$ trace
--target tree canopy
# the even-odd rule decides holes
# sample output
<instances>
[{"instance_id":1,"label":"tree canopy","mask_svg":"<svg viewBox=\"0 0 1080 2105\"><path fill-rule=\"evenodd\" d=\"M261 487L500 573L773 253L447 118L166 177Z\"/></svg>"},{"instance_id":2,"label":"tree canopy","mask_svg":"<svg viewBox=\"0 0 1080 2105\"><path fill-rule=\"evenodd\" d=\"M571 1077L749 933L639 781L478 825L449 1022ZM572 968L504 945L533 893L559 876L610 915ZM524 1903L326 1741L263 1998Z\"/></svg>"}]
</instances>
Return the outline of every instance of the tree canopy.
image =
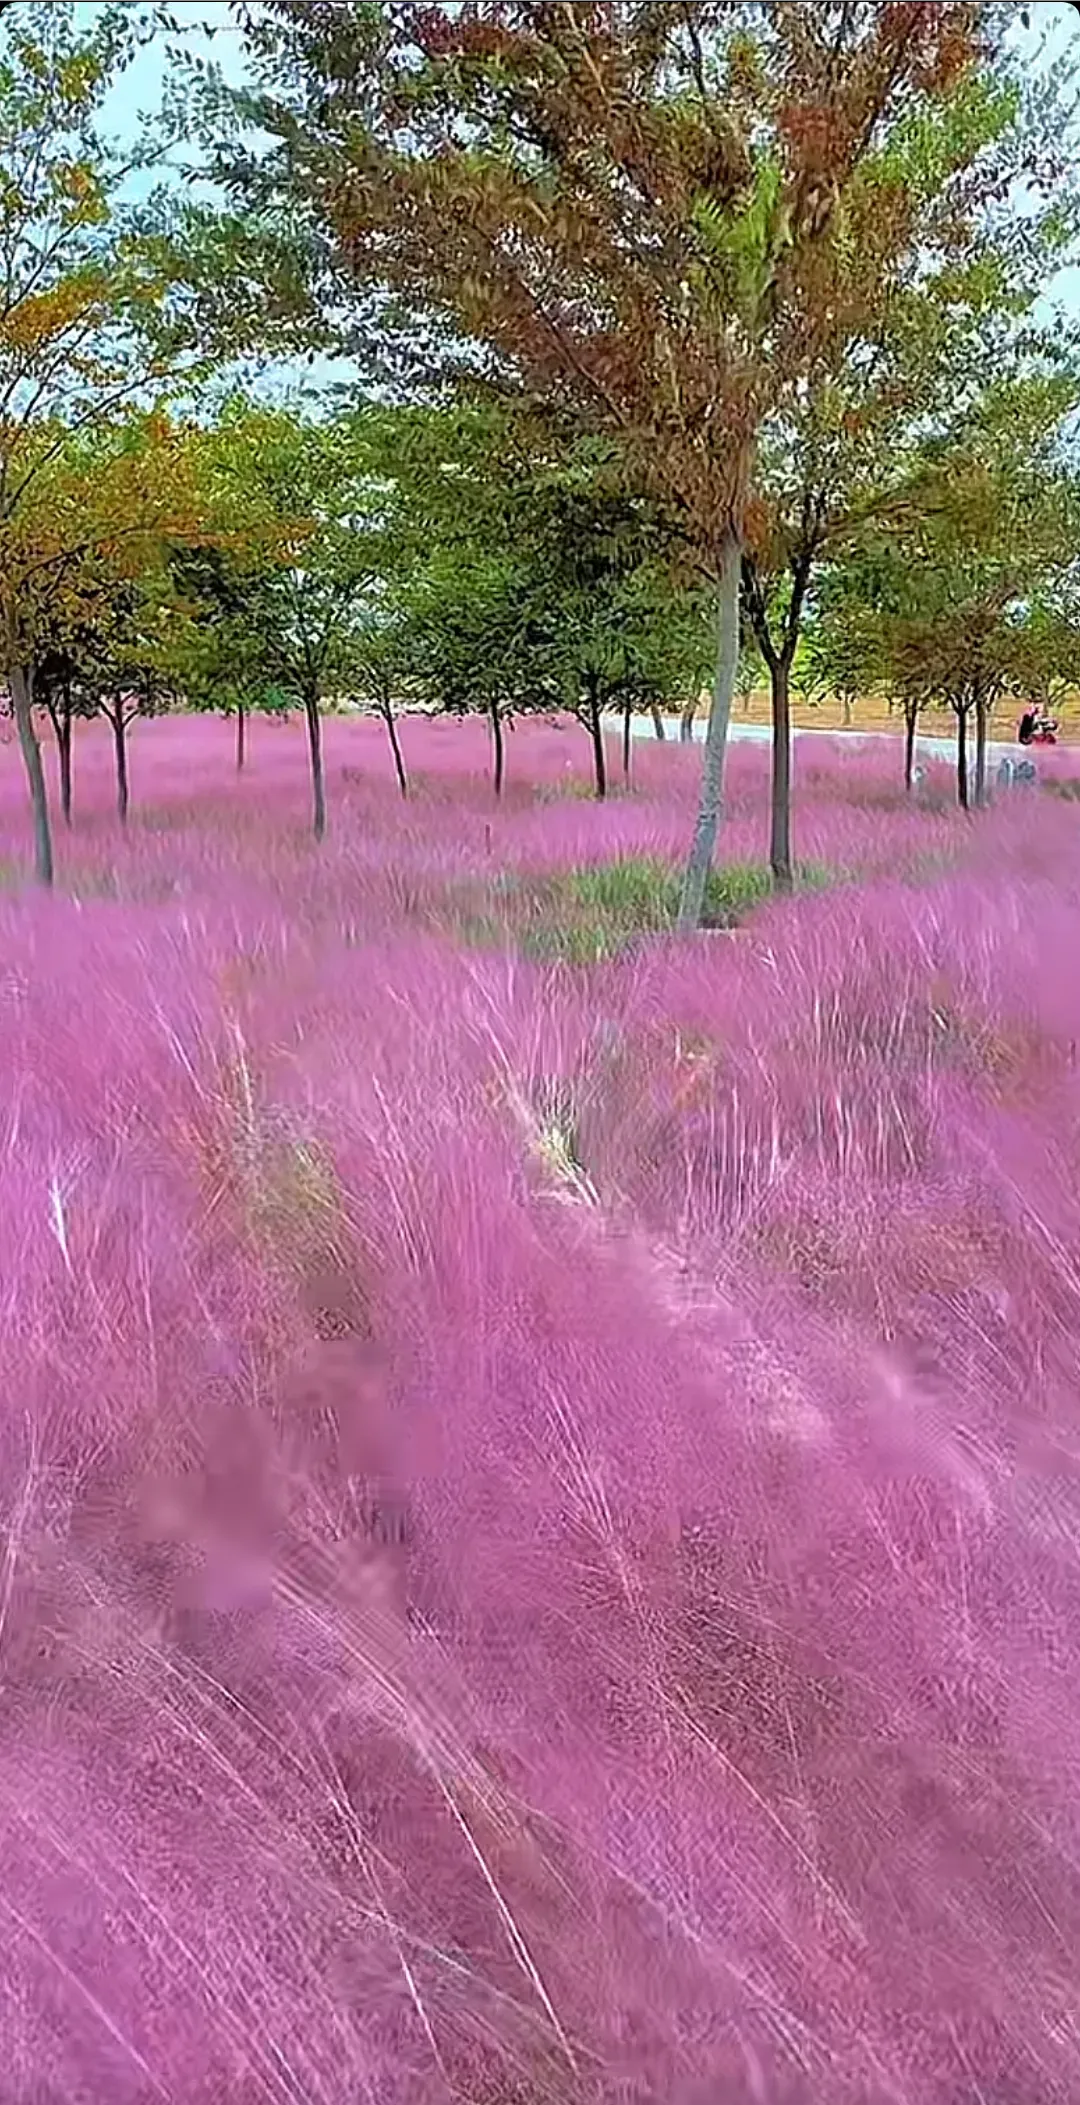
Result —
<instances>
[{"instance_id":1,"label":"tree canopy","mask_svg":"<svg viewBox=\"0 0 1080 2105\"><path fill-rule=\"evenodd\" d=\"M1016 300L1029 250L1061 258L1076 230L1066 156L1048 95L1036 106L1004 56L1009 9L977 5L723 6L719 1L523 6L512 0L467 0L456 9L385 4L329 13L314 0L277 0L252 18L251 37L266 91L251 107L276 147L253 161L226 151L221 171L242 189L296 200L336 252L342 281L436 327L446 381L485 388L614 445L627 489L648 491L676 510L699 565L722 585L721 641L699 820L687 874L684 919L695 920L714 843L735 671L738 589L772 676L775 706L773 864L778 883L790 879L787 683L810 576L828 535L852 525L894 476L893 452L951 387L975 320ZM1018 179L1050 202L1021 222L998 209Z\"/></svg>"},{"instance_id":2,"label":"tree canopy","mask_svg":"<svg viewBox=\"0 0 1080 2105\"><path fill-rule=\"evenodd\" d=\"M998 694L1065 679L1076 616L1071 436L1080 367L1075 328L1039 305L1078 237L1068 67L1026 78L1008 39L1018 11L999 4L682 4L682 0L463 0L459 6L277 0L233 10L245 33L251 80L238 95L209 64L185 61L179 28L158 5L81 10L65 3L8 10L0 26L0 644L32 791L39 875L50 876L52 849L33 693L48 702L60 741L63 808L71 813L71 724L90 708L110 717L121 775L131 713L167 700L233 714L242 766L250 711L301 709L308 729L315 834L326 830L321 712L340 703L373 707L387 724L399 788L409 789L397 714L415 704L486 715L501 789L507 722L537 708L577 717L590 738L598 794L609 788L604 723L621 712L627 773L633 712L675 706L687 721L712 668L712 703L681 920L695 926L721 815L725 741L735 690L762 669L773 699L772 875L791 883L791 688L802 675L889 694L913 723L924 703L949 702L963 747L973 721L980 795L987 719ZM106 136L109 98L149 39L168 56L162 108L129 149ZM356 390L260 395L257 370L318 345L356 354Z\"/></svg>"}]
</instances>

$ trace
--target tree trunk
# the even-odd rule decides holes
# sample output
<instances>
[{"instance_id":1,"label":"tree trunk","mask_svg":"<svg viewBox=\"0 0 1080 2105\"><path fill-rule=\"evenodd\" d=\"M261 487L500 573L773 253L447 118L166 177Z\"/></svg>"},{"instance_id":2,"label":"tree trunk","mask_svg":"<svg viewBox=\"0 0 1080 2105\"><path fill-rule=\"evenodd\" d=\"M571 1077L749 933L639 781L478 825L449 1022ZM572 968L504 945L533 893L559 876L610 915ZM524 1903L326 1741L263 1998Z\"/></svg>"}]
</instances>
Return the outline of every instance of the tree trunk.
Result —
<instances>
[{"instance_id":1,"label":"tree trunk","mask_svg":"<svg viewBox=\"0 0 1080 2105\"><path fill-rule=\"evenodd\" d=\"M126 725L122 701L117 700L115 713L110 715L114 743L117 795L117 815L122 826L126 826L129 812L129 788L127 764Z\"/></svg>"},{"instance_id":2,"label":"tree trunk","mask_svg":"<svg viewBox=\"0 0 1080 2105\"><path fill-rule=\"evenodd\" d=\"M681 714L680 725L680 742L692 742L694 721L697 707L697 700L696 698L685 706Z\"/></svg>"},{"instance_id":3,"label":"tree trunk","mask_svg":"<svg viewBox=\"0 0 1080 2105\"><path fill-rule=\"evenodd\" d=\"M852 700L850 695L845 694L842 698L842 720L844 728L850 728L852 719Z\"/></svg>"},{"instance_id":4,"label":"tree trunk","mask_svg":"<svg viewBox=\"0 0 1080 2105\"><path fill-rule=\"evenodd\" d=\"M246 763L246 745L247 713L243 701L238 701L236 713L236 769L238 773L243 771Z\"/></svg>"},{"instance_id":5,"label":"tree trunk","mask_svg":"<svg viewBox=\"0 0 1080 2105\"><path fill-rule=\"evenodd\" d=\"M967 707L957 711L957 777L958 799L961 808L966 812L969 808L968 762L967 753Z\"/></svg>"},{"instance_id":6,"label":"tree trunk","mask_svg":"<svg viewBox=\"0 0 1080 2105\"><path fill-rule=\"evenodd\" d=\"M738 536L729 532L723 544L717 598L718 633L716 670L707 728L698 814L684 877L677 925L681 932L691 932L699 926L722 813L725 752L738 663L741 551Z\"/></svg>"},{"instance_id":7,"label":"tree trunk","mask_svg":"<svg viewBox=\"0 0 1080 2105\"><path fill-rule=\"evenodd\" d=\"M907 704L905 708L905 743L904 776L905 790L909 795L913 788L914 781L918 715L918 707Z\"/></svg>"},{"instance_id":8,"label":"tree trunk","mask_svg":"<svg viewBox=\"0 0 1080 2105\"><path fill-rule=\"evenodd\" d=\"M73 713L71 681L68 676L60 681L58 694L50 690L47 694L47 705L57 746L62 817L70 827L72 814L72 753Z\"/></svg>"},{"instance_id":9,"label":"tree trunk","mask_svg":"<svg viewBox=\"0 0 1080 2105\"><path fill-rule=\"evenodd\" d=\"M319 697L317 690L305 694L304 703L308 740L313 799L313 830L316 841L321 842L326 834L326 805Z\"/></svg>"},{"instance_id":10,"label":"tree trunk","mask_svg":"<svg viewBox=\"0 0 1080 2105\"><path fill-rule=\"evenodd\" d=\"M9 669L9 682L16 725L30 792L35 841L35 876L42 885L51 888L54 878L54 866L46 784L39 745L33 721L33 673L28 667L14 666Z\"/></svg>"},{"instance_id":11,"label":"tree trunk","mask_svg":"<svg viewBox=\"0 0 1080 2105\"><path fill-rule=\"evenodd\" d=\"M665 742L666 736L665 725L660 707L655 704L650 707L650 713L652 720L656 739L661 742Z\"/></svg>"},{"instance_id":12,"label":"tree trunk","mask_svg":"<svg viewBox=\"0 0 1080 2105\"><path fill-rule=\"evenodd\" d=\"M392 703L388 702L381 709L387 729L392 751L399 788L403 798L408 796L408 782Z\"/></svg>"},{"instance_id":13,"label":"tree trunk","mask_svg":"<svg viewBox=\"0 0 1080 2105\"><path fill-rule=\"evenodd\" d=\"M624 701L622 747L622 769L624 780L629 780L632 726L632 699L628 696Z\"/></svg>"},{"instance_id":14,"label":"tree trunk","mask_svg":"<svg viewBox=\"0 0 1080 2105\"><path fill-rule=\"evenodd\" d=\"M976 745L974 794L976 809L983 809L986 803L986 779L988 716L986 698L981 694L976 700Z\"/></svg>"},{"instance_id":15,"label":"tree trunk","mask_svg":"<svg viewBox=\"0 0 1080 2105\"><path fill-rule=\"evenodd\" d=\"M774 887L780 894L793 891L793 873L791 855L791 761L790 664L783 654L770 669L772 724L772 760L770 862Z\"/></svg>"},{"instance_id":16,"label":"tree trunk","mask_svg":"<svg viewBox=\"0 0 1080 2105\"><path fill-rule=\"evenodd\" d=\"M504 752L503 723L498 701L492 700L489 707L494 753L494 792L497 797L501 797L504 778Z\"/></svg>"},{"instance_id":17,"label":"tree trunk","mask_svg":"<svg viewBox=\"0 0 1080 2105\"><path fill-rule=\"evenodd\" d=\"M599 700L599 684L594 675L589 675L587 685L588 726L593 750L595 793L597 800L605 800L607 787L606 770L606 758Z\"/></svg>"},{"instance_id":18,"label":"tree trunk","mask_svg":"<svg viewBox=\"0 0 1080 2105\"><path fill-rule=\"evenodd\" d=\"M70 690L61 697L59 712L55 720L55 729L58 753L61 809L65 824L70 827L72 820L72 753L73 723Z\"/></svg>"}]
</instances>

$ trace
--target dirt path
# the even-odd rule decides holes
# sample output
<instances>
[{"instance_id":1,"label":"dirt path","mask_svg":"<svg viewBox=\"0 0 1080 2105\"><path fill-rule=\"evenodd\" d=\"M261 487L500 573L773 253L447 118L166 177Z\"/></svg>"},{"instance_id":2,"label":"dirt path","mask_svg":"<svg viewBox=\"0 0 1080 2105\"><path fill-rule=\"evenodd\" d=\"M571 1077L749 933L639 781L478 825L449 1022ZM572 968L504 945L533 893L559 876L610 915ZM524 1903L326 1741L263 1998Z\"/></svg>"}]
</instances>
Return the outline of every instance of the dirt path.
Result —
<instances>
[{"instance_id":1,"label":"dirt path","mask_svg":"<svg viewBox=\"0 0 1080 2105\"><path fill-rule=\"evenodd\" d=\"M903 732L902 716L872 702L856 702L848 719L840 703L831 699L812 704L793 698L792 718L795 728L822 731L887 732L896 737ZM768 693L760 690L747 701L736 701L732 722L767 725L771 719ZM920 732L923 737L950 739L954 734L954 720L948 711L931 708L920 717ZM1080 696L1057 711L1060 743L1080 745ZM1014 704L997 711L991 721L990 736L993 741L1012 741L1021 710Z\"/></svg>"}]
</instances>

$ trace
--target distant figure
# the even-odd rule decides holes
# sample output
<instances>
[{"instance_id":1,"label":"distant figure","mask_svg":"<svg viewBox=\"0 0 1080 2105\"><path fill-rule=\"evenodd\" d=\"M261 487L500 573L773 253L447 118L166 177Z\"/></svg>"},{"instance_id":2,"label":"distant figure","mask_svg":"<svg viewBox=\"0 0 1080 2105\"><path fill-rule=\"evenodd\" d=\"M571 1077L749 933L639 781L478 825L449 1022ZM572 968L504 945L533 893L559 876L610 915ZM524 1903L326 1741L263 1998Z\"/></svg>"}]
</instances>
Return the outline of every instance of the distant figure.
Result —
<instances>
[{"instance_id":1,"label":"distant figure","mask_svg":"<svg viewBox=\"0 0 1080 2105\"><path fill-rule=\"evenodd\" d=\"M1018 729L1018 743L1025 748L1034 742L1038 720L1037 713L1034 709L1029 709L1022 715Z\"/></svg>"},{"instance_id":2,"label":"distant figure","mask_svg":"<svg viewBox=\"0 0 1080 2105\"><path fill-rule=\"evenodd\" d=\"M1044 713L1040 713L1036 721L1032 743L1041 745L1045 744L1056 745L1058 726L1056 720Z\"/></svg>"}]
</instances>

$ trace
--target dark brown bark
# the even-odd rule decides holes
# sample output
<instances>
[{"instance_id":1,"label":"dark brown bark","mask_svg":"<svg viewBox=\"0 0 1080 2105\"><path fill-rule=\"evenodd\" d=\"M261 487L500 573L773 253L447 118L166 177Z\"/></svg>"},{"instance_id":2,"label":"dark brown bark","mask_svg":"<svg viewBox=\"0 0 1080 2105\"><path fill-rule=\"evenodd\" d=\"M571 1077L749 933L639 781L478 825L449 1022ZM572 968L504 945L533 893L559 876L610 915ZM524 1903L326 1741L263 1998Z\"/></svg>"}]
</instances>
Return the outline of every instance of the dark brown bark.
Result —
<instances>
[{"instance_id":1,"label":"dark brown bark","mask_svg":"<svg viewBox=\"0 0 1080 2105\"><path fill-rule=\"evenodd\" d=\"M686 705L681 713L680 726L680 742L693 742L693 729L697 703L696 699Z\"/></svg>"},{"instance_id":2,"label":"dark brown bark","mask_svg":"<svg viewBox=\"0 0 1080 2105\"><path fill-rule=\"evenodd\" d=\"M246 763L246 745L247 713L243 701L238 701L236 713L236 769L238 773L243 771Z\"/></svg>"},{"instance_id":3,"label":"dark brown bark","mask_svg":"<svg viewBox=\"0 0 1080 2105\"><path fill-rule=\"evenodd\" d=\"M56 725L59 771L61 811L65 824L70 826L72 822L72 740L73 728L70 708L62 707Z\"/></svg>"},{"instance_id":4,"label":"dark brown bark","mask_svg":"<svg viewBox=\"0 0 1080 2105\"><path fill-rule=\"evenodd\" d=\"M986 779L988 720L988 708L986 695L979 695L976 702L976 742L974 799L976 808L983 809L986 803Z\"/></svg>"},{"instance_id":5,"label":"dark brown bark","mask_svg":"<svg viewBox=\"0 0 1080 2105\"><path fill-rule=\"evenodd\" d=\"M969 808L968 762L967 753L967 705L957 711L957 785L959 806L966 812Z\"/></svg>"},{"instance_id":6,"label":"dark brown bark","mask_svg":"<svg viewBox=\"0 0 1080 2105\"><path fill-rule=\"evenodd\" d=\"M387 728L400 792L403 798L408 796L408 782L392 703L387 702L380 708Z\"/></svg>"},{"instance_id":7,"label":"dark brown bark","mask_svg":"<svg viewBox=\"0 0 1080 2105\"><path fill-rule=\"evenodd\" d=\"M313 830L316 841L322 842L326 832L326 804L319 696L317 690L309 690L304 697L305 716L307 729L313 800Z\"/></svg>"},{"instance_id":8,"label":"dark brown bark","mask_svg":"<svg viewBox=\"0 0 1080 2105\"><path fill-rule=\"evenodd\" d=\"M624 700L622 738L622 770L625 781L629 779L630 773L630 760L632 729L632 700L628 697Z\"/></svg>"},{"instance_id":9,"label":"dark brown bark","mask_svg":"<svg viewBox=\"0 0 1080 2105\"><path fill-rule=\"evenodd\" d=\"M117 793L117 815L122 826L126 826L130 804L126 738L127 723L122 703L118 701L109 716L113 734Z\"/></svg>"},{"instance_id":10,"label":"dark brown bark","mask_svg":"<svg viewBox=\"0 0 1080 2105\"><path fill-rule=\"evenodd\" d=\"M665 727L660 707L652 704L650 711L656 738L659 742L664 742L666 738Z\"/></svg>"},{"instance_id":11,"label":"dark brown bark","mask_svg":"<svg viewBox=\"0 0 1080 2105\"><path fill-rule=\"evenodd\" d=\"M603 730L600 711L599 684L594 675L588 675L586 692L587 720L593 751L595 794L597 800L605 800L607 789L606 760Z\"/></svg>"},{"instance_id":12,"label":"dark brown bark","mask_svg":"<svg viewBox=\"0 0 1080 2105\"><path fill-rule=\"evenodd\" d=\"M904 770L905 789L909 794L913 789L918 718L918 705L905 704L905 755Z\"/></svg>"},{"instance_id":13,"label":"dark brown bark","mask_svg":"<svg viewBox=\"0 0 1080 2105\"><path fill-rule=\"evenodd\" d=\"M501 797L503 786L505 765L503 723L498 701L494 699L489 706L489 714L491 723L494 755L494 792L497 797Z\"/></svg>"},{"instance_id":14,"label":"dark brown bark","mask_svg":"<svg viewBox=\"0 0 1080 2105\"><path fill-rule=\"evenodd\" d=\"M793 889L793 870L791 850L791 748L790 675L800 634L803 609L816 545L811 537L812 515L808 509L804 517L805 545L791 566L792 594L780 642L775 641L770 624L767 597L753 559L743 560L741 579L741 600L770 676L772 735L770 862L775 890L786 893Z\"/></svg>"},{"instance_id":15,"label":"dark brown bark","mask_svg":"<svg viewBox=\"0 0 1080 2105\"><path fill-rule=\"evenodd\" d=\"M790 664L785 654L775 660L770 669L772 725L772 770L771 793L770 860L774 888L780 893L790 893L794 886L791 850L791 759Z\"/></svg>"},{"instance_id":16,"label":"dark brown bark","mask_svg":"<svg viewBox=\"0 0 1080 2105\"><path fill-rule=\"evenodd\" d=\"M72 685L70 675L60 677L55 689L50 689L47 697L49 712L57 745L61 809L65 824L70 826L72 818L72 761L73 715Z\"/></svg>"},{"instance_id":17,"label":"dark brown bark","mask_svg":"<svg viewBox=\"0 0 1080 2105\"><path fill-rule=\"evenodd\" d=\"M17 731L30 793L35 842L35 877L43 886L51 888L54 880L54 865L46 783L39 744L33 720L33 670L20 665L9 668L8 676Z\"/></svg>"}]
</instances>

